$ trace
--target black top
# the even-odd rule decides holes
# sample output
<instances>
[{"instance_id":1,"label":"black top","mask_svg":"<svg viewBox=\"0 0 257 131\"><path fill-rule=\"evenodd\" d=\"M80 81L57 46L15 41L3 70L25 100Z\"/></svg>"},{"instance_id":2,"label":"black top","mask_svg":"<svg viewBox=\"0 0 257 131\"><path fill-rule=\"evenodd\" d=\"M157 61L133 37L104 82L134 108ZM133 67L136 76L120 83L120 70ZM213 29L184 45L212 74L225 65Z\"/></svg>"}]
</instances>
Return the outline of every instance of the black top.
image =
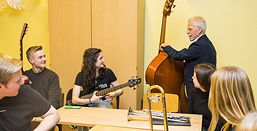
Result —
<instances>
[{"instance_id":1,"label":"black top","mask_svg":"<svg viewBox=\"0 0 257 131\"><path fill-rule=\"evenodd\" d=\"M199 114L203 115L203 119L202 124L203 127L208 128L210 124L211 120L211 112L209 111L208 104L208 100L209 94L205 92L203 92L199 89L197 88L193 88L191 91L191 96L190 94L189 100L188 113L193 114Z\"/></svg>"},{"instance_id":2,"label":"black top","mask_svg":"<svg viewBox=\"0 0 257 131\"><path fill-rule=\"evenodd\" d=\"M115 75L111 69L107 68L106 69L106 76L103 78L101 78L97 77L96 80L97 87L93 87L93 90L89 91L86 89L90 87L84 87L84 86L85 80L83 75L82 72L79 72L76 77L75 83L73 84L80 86L82 86L83 88L82 94L84 95L87 94L92 93L94 91L99 91L105 89L110 88L110 84L118 79L116 77ZM93 84L92 86L94 86Z\"/></svg>"},{"instance_id":3,"label":"black top","mask_svg":"<svg viewBox=\"0 0 257 131\"><path fill-rule=\"evenodd\" d=\"M44 68L42 72L36 73L34 73L32 69L25 71L25 75L28 76L29 80L32 82L31 87L36 90L53 105L56 109L60 108L60 100L61 90L59 82L59 78L57 74L54 72L46 68Z\"/></svg>"},{"instance_id":4,"label":"black top","mask_svg":"<svg viewBox=\"0 0 257 131\"><path fill-rule=\"evenodd\" d=\"M177 60L185 60L184 75L184 81L187 87L187 88L188 94L190 90L194 88L193 84L191 83L193 82L192 78L194 70L195 65L203 63L208 63L212 64L216 66L216 51L212 43L208 38L206 35L202 35L197 41L192 43L189 47L188 49L183 49L179 51L176 50L170 46L166 46L164 49L165 52L171 57Z\"/></svg>"},{"instance_id":5,"label":"black top","mask_svg":"<svg viewBox=\"0 0 257 131\"><path fill-rule=\"evenodd\" d=\"M199 114L203 115L202 124L202 128L204 129L208 129L209 126L211 121L212 116L210 111L208 107L209 93L203 92L199 89L197 88L193 88L191 91L191 95L188 96L190 96L189 99L188 113L193 114ZM220 131L223 126L225 123L224 119L222 119L221 116L216 126L215 131Z\"/></svg>"},{"instance_id":6,"label":"black top","mask_svg":"<svg viewBox=\"0 0 257 131\"><path fill-rule=\"evenodd\" d=\"M51 106L49 102L44 98L36 91L27 85L22 85L17 96L11 97L4 97L4 98L0 100L0 130L3 131L18 131L16 130L23 131L32 131L31 126L30 128L30 123L33 117L39 117L43 115L48 112Z\"/></svg>"}]
</instances>

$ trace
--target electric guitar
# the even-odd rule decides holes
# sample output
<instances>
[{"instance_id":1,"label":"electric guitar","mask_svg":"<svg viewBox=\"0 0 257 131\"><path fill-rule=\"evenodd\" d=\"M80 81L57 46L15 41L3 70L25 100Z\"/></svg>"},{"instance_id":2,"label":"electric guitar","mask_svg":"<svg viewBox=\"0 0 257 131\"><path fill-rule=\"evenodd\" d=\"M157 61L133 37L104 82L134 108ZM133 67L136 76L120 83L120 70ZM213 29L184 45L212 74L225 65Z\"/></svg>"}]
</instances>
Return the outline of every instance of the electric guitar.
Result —
<instances>
[{"instance_id":1,"label":"electric guitar","mask_svg":"<svg viewBox=\"0 0 257 131\"><path fill-rule=\"evenodd\" d=\"M135 79L131 79L126 83L110 88L109 88L102 90L101 90L95 93L97 94L94 95L99 96L104 96L109 93L117 90L128 86L129 87L135 87L133 86L137 85L141 83L141 78L137 78ZM66 105L73 105L72 102L72 89L70 89L67 95L66 100ZM93 95L93 93L89 94L85 95L79 97L82 99L90 99Z\"/></svg>"}]
</instances>

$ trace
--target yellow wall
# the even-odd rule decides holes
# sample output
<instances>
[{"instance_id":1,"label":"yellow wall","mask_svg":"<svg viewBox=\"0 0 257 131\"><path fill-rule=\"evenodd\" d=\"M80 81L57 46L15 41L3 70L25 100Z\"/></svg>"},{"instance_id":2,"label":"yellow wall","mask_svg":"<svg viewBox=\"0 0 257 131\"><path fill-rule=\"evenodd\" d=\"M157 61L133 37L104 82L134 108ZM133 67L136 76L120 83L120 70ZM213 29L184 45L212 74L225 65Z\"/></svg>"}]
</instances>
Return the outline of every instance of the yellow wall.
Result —
<instances>
[{"instance_id":1,"label":"yellow wall","mask_svg":"<svg viewBox=\"0 0 257 131\"><path fill-rule=\"evenodd\" d=\"M186 33L187 19L192 16L199 15L205 17L207 24L207 34L215 46L218 54L217 57L218 67L229 65L234 65L243 68L248 74L252 83L255 96L257 95L257 80L253 74L257 74L257 62L254 56L257 56L257 36L256 38L257 30L257 16L255 15L257 12L256 4L257 6L257 1L251 0L243 1L239 0L177 0L175 2L176 7L173 13L168 17L167 26L166 42L171 43L173 47L179 50L185 47L188 47L190 42L187 37ZM48 6L46 0L23 0L24 4L26 8L21 11L14 10L9 7L0 12L0 53L4 53L14 57L19 58L19 39L23 24L26 21L29 25L28 33L24 39L24 53L27 48L33 45L43 45L45 51L47 55L47 59L50 60L48 17ZM145 68L157 54L158 50L162 13L163 5L166 0L145 0ZM25 63L25 69L28 69L30 66L26 60ZM48 60L48 66L51 64Z\"/></svg>"},{"instance_id":2,"label":"yellow wall","mask_svg":"<svg viewBox=\"0 0 257 131\"><path fill-rule=\"evenodd\" d=\"M217 52L217 61L218 67L230 65L239 66L247 72L250 78L255 96L257 95L257 80L255 75L257 74L257 62L255 57L257 56L257 36L256 38L257 30L257 7L256 9L257 1L251 0L242 1L240 0L175 0L176 7L173 10L172 14L168 18L167 27L166 42L172 45L175 49L179 50L189 46L190 42L186 34L187 20L189 17L198 15L204 17L207 22L207 31L206 33L216 48ZM145 22L145 68L157 54L159 42L161 23L163 5L166 0L146 0Z\"/></svg>"},{"instance_id":3,"label":"yellow wall","mask_svg":"<svg viewBox=\"0 0 257 131\"><path fill-rule=\"evenodd\" d=\"M1 28L0 35L0 53L8 54L9 55L16 58L20 58L19 53L19 48L20 50L19 43L20 36L23 26L24 22L28 23L29 27L27 33L24 38L23 42L24 62L24 68L25 70L30 68L31 67L26 58L25 52L30 46L37 45L42 45L47 57L47 59L50 60L49 47L49 38L48 15L48 5L47 0L23 0L24 5L26 9L20 10L15 10L11 8L8 6L2 11L0 11L0 30ZM50 63L48 60L47 66L49 67Z\"/></svg>"}]
</instances>

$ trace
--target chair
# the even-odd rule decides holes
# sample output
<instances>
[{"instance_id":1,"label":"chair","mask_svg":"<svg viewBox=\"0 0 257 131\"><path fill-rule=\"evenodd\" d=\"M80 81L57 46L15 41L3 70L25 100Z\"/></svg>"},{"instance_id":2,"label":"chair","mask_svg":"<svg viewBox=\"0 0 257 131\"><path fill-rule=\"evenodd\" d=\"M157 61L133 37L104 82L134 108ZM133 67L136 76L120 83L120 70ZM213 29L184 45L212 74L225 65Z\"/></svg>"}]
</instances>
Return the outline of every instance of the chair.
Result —
<instances>
[{"instance_id":1,"label":"chair","mask_svg":"<svg viewBox=\"0 0 257 131\"><path fill-rule=\"evenodd\" d=\"M61 93L60 98L60 104L59 102L60 107L59 108L63 107L64 105L64 93ZM54 131L62 131L62 125L61 124L57 124L55 127Z\"/></svg>"},{"instance_id":2,"label":"chair","mask_svg":"<svg viewBox=\"0 0 257 131\"><path fill-rule=\"evenodd\" d=\"M119 109L119 104L120 96L116 96L118 97L115 97L112 101L113 105L112 103L114 109ZM115 103L115 104L114 105L114 103Z\"/></svg>"},{"instance_id":3,"label":"chair","mask_svg":"<svg viewBox=\"0 0 257 131\"><path fill-rule=\"evenodd\" d=\"M174 94L165 93L166 104L167 112L178 112L179 99L178 95ZM160 97L160 100L157 102L151 102L151 107L152 105L151 109L154 111L163 111L163 107L162 102ZM143 99L143 109L148 109L148 105L147 94L144 94ZM161 93L151 93L151 96L161 97Z\"/></svg>"},{"instance_id":4,"label":"chair","mask_svg":"<svg viewBox=\"0 0 257 131\"><path fill-rule=\"evenodd\" d=\"M60 98L60 108L64 106L64 93L61 93Z\"/></svg>"}]
</instances>

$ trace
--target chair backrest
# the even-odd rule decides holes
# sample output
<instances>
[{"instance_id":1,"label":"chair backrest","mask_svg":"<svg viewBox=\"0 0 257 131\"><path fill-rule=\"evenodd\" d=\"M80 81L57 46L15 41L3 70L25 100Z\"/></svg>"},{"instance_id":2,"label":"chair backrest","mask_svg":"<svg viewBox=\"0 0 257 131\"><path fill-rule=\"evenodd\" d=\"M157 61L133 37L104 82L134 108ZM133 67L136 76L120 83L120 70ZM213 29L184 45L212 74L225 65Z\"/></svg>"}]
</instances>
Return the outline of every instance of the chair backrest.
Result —
<instances>
[{"instance_id":1,"label":"chair backrest","mask_svg":"<svg viewBox=\"0 0 257 131\"><path fill-rule=\"evenodd\" d=\"M60 98L60 108L64 106L64 93L61 93Z\"/></svg>"},{"instance_id":2,"label":"chair backrest","mask_svg":"<svg viewBox=\"0 0 257 131\"><path fill-rule=\"evenodd\" d=\"M174 94L171 94L165 93L166 105L167 112L178 112L179 99L178 95ZM161 93L151 93L151 96L155 95L155 96L160 98L160 100L156 102L151 102L151 109L154 111L163 111L163 104L161 98ZM148 109L148 105L147 94L144 94L143 99L143 109Z\"/></svg>"},{"instance_id":3,"label":"chair backrest","mask_svg":"<svg viewBox=\"0 0 257 131\"><path fill-rule=\"evenodd\" d=\"M119 102L120 96L116 96L118 97L115 97L112 101L113 105L112 103L114 109L119 109Z\"/></svg>"}]
</instances>

